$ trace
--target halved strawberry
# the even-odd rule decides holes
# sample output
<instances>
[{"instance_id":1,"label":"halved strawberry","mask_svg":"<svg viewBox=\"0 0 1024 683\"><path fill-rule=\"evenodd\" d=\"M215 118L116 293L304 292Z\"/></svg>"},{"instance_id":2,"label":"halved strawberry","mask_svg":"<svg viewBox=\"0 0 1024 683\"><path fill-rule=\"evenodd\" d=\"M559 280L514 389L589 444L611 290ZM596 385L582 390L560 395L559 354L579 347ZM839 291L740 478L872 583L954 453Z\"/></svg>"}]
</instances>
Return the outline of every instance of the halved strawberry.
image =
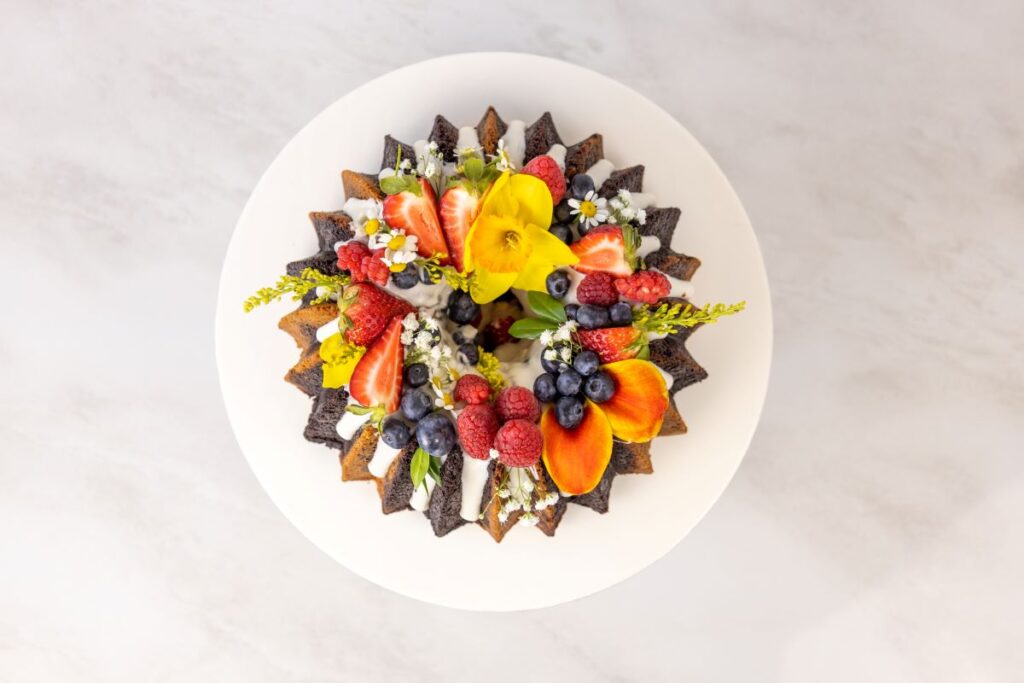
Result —
<instances>
[{"instance_id":1,"label":"halved strawberry","mask_svg":"<svg viewBox=\"0 0 1024 683\"><path fill-rule=\"evenodd\" d=\"M356 365L349 383L349 392L362 406L369 407L382 406L387 413L392 413L398 410L401 390L404 353L401 342L402 316L395 316L388 324L383 334L370 347Z\"/></svg>"},{"instance_id":2,"label":"halved strawberry","mask_svg":"<svg viewBox=\"0 0 1024 683\"><path fill-rule=\"evenodd\" d=\"M403 317L416 309L409 303L388 293L369 283L357 283L346 287L338 306L342 317L341 326L346 341L355 345L364 346L376 340L394 316Z\"/></svg>"},{"instance_id":3,"label":"halved strawberry","mask_svg":"<svg viewBox=\"0 0 1024 683\"><path fill-rule=\"evenodd\" d=\"M569 247L580 261L571 267L581 273L606 272L615 276L624 277L633 274L635 258L624 239L622 229L618 226L600 226L593 229Z\"/></svg>"},{"instance_id":4,"label":"halved strawberry","mask_svg":"<svg viewBox=\"0 0 1024 683\"><path fill-rule=\"evenodd\" d=\"M432 187L426 179L420 178L417 186L414 181L412 187L417 189L406 190L387 196L383 203L383 216L389 226L403 230L408 234L418 237L417 250L420 255L428 258L437 254L444 263L448 257L448 249L441 229L437 211L436 196Z\"/></svg>"},{"instance_id":5,"label":"halved strawberry","mask_svg":"<svg viewBox=\"0 0 1024 683\"><path fill-rule=\"evenodd\" d=\"M602 363L608 363L637 357L646 345L646 334L633 326L592 329L578 329L577 334L582 347L594 351L600 358Z\"/></svg>"},{"instance_id":6,"label":"halved strawberry","mask_svg":"<svg viewBox=\"0 0 1024 683\"><path fill-rule=\"evenodd\" d=\"M464 263L465 242L471 225L475 219L481 204L482 198L476 191L462 184L458 184L447 189L442 196L440 206L440 217L442 227L453 263L459 271L463 271Z\"/></svg>"}]
</instances>

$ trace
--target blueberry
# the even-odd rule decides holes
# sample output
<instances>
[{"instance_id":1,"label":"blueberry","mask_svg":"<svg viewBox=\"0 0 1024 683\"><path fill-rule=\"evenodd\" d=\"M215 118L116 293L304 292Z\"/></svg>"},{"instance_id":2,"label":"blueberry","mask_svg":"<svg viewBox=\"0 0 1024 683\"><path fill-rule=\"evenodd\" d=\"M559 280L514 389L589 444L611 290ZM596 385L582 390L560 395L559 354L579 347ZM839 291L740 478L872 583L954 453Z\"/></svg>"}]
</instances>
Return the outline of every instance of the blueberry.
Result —
<instances>
[{"instance_id":1,"label":"blueberry","mask_svg":"<svg viewBox=\"0 0 1024 683\"><path fill-rule=\"evenodd\" d=\"M576 319L581 326L586 329L594 329L607 327L610 321L608 310L602 307L589 304L582 304L577 312Z\"/></svg>"},{"instance_id":2,"label":"blueberry","mask_svg":"<svg viewBox=\"0 0 1024 683\"><path fill-rule=\"evenodd\" d=\"M421 419L416 428L416 438L420 447L430 455L435 456L443 456L449 453L455 445L456 439L455 429L451 421L441 413L433 413Z\"/></svg>"},{"instance_id":3,"label":"blueberry","mask_svg":"<svg viewBox=\"0 0 1024 683\"><path fill-rule=\"evenodd\" d=\"M570 183L570 193L575 199L583 200L587 194L595 189L595 185L593 180L589 175L582 173L577 173L572 179Z\"/></svg>"},{"instance_id":4,"label":"blueberry","mask_svg":"<svg viewBox=\"0 0 1024 683\"><path fill-rule=\"evenodd\" d=\"M564 270L556 270L549 274L546 279L546 287L549 294L556 299L562 299L568 293L570 286L570 282L569 277Z\"/></svg>"},{"instance_id":5,"label":"blueberry","mask_svg":"<svg viewBox=\"0 0 1024 683\"><path fill-rule=\"evenodd\" d=\"M557 390L555 376L549 373L543 373L536 378L533 387L534 394L539 401L546 402L553 402L557 396Z\"/></svg>"},{"instance_id":6,"label":"blueberry","mask_svg":"<svg viewBox=\"0 0 1024 683\"><path fill-rule=\"evenodd\" d=\"M408 419L414 421L418 421L433 409L433 401L426 393L418 389L414 389L404 393L401 400L401 413Z\"/></svg>"},{"instance_id":7,"label":"blueberry","mask_svg":"<svg viewBox=\"0 0 1024 683\"><path fill-rule=\"evenodd\" d=\"M623 302L619 302L612 305L608 311L610 320L613 326L623 326L632 323L633 319L632 308L628 303Z\"/></svg>"},{"instance_id":8,"label":"blueberry","mask_svg":"<svg viewBox=\"0 0 1024 683\"><path fill-rule=\"evenodd\" d=\"M474 301L469 293L456 290L449 296L447 311L449 319L458 324L466 324L472 322L480 312L480 306Z\"/></svg>"},{"instance_id":9,"label":"blueberry","mask_svg":"<svg viewBox=\"0 0 1024 683\"><path fill-rule=\"evenodd\" d=\"M407 445L411 437L410 429L404 422L397 418L391 417L384 421L381 428L381 438L385 444L393 448L400 449Z\"/></svg>"},{"instance_id":10,"label":"blueberry","mask_svg":"<svg viewBox=\"0 0 1024 683\"><path fill-rule=\"evenodd\" d=\"M571 244L573 240L573 235L571 229L568 225L560 224L555 224L550 227L549 231L553 235L566 244Z\"/></svg>"},{"instance_id":11,"label":"blueberry","mask_svg":"<svg viewBox=\"0 0 1024 683\"><path fill-rule=\"evenodd\" d=\"M585 395L590 399L596 403L602 403L611 399L616 389L614 381L610 375L604 371L599 370L585 379L583 390Z\"/></svg>"},{"instance_id":12,"label":"blueberry","mask_svg":"<svg viewBox=\"0 0 1024 683\"><path fill-rule=\"evenodd\" d=\"M572 219L571 208L568 203L568 198L565 198L557 204L554 208L553 214L555 222L563 224L569 223Z\"/></svg>"},{"instance_id":13,"label":"blueberry","mask_svg":"<svg viewBox=\"0 0 1024 683\"><path fill-rule=\"evenodd\" d=\"M391 272L391 278L395 286L400 289L409 289L415 286L419 281L419 275L415 266L409 265L400 272Z\"/></svg>"},{"instance_id":14,"label":"blueberry","mask_svg":"<svg viewBox=\"0 0 1024 683\"><path fill-rule=\"evenodd\" d=\"M404 371L404 383L409 386L414 387L420 387L427 383L429 376L429 371L426 365L422 363L414 363L406 367Z\"/></svg>"},{"instance_id":15,"label":"blueberry","mask_svg":"<svg viewBox=\"0 0 1024 683\"><path fill-rule=\"evenodd\" d=\"M574 428L579 425L583 418L584 408L584 404L578 397L570 396L563 396L556 401L555 408L555 413L557 421L563 428L570 429Z\"/></svg>"},{"instance_id":16,"label":"blueberry","mask_svg":"<svg viewBox=\"0 0 1024 683\"><path fill-rule=\"evenodd\" d=\"M434 284L430 276L429 271L425 268L418 268L418 274L419 280L424 284Z\"/></svg>"},{"instance_id":17,"label":"blueberry","mask_svg":"<svg viewBox=\"0 0 1024 683\"><path fill-rule=\"evenodd\" d=\"M572 303L566 305L565 308L566 315L569 320L576 320L577 313L579 308L579 304Z\"/></svg>"},{"instance_id":18,"label":"blueberry","mask_svg":"<svg viewBox=\"0 0 1024 683\"><path fill-rule=\"evenodd\" d=\"M545 356L549 350L545 350L542 354L541 359L541 363L544 370L556 375L562 370L569 367L568 363L558 360L548 360ZM551 348L560 356L562 350L566 346L563 344L557 344Z\"/></svg>"},{"instance_id":19,"label":"blueberry","mask_svg":"<svg viewBox=\"0 0 1024 683\"><path fill-rule=\"evenodd\" d=\"M470 365L476 365L479 361L479 352L476 343L468 342L460 345L458 348L462 361Z\"/></svg>"},{"instance_id":20,"label":"blueberry","mask_svg":"<svg viewBox=\"0 0 1024 683\"><path fill-rule=\"evenodd\" d=\"M596 353L590 350L582 350L575 358L573 362L573 368L582 375L587 376L591 375L596 372L600 364L600 358Z\"/></svg>"},{"instance_id":21,"label":"blueberry","mask_svg":"<svg viewBox=\"0 0 1024 683\"><path fill-rule=\"evenodd\" d=\"M560 394L564 396L570 396L577 395L580 391L582 387L583 381L581 374L571 367L563 370L558 376L556 382L556 386Z\"/></svg>"}]
</instances>

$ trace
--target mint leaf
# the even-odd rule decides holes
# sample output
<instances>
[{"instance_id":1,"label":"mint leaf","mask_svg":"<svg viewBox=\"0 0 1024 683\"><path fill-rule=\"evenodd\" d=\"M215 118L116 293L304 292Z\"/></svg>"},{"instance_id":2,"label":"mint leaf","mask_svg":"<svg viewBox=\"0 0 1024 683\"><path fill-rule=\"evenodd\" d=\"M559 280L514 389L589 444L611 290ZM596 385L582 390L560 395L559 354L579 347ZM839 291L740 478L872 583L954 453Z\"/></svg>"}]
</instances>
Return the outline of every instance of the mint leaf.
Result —
<instances>
[{"instance_id":1,"label":"mint leaf","mask_svg":"<svg viewBox=\"0 0 1024 683\"><path fill-rule=\"evenodd\" d=\"M536 339L546 330L554 330L558 328L558 323L550 320L545 320L534 318L525 318L514 322L509 329L509 333L514 337L524 339Z\"/></svg>"},{"instance_id":2,"label":"mint leaf","mask_svg":"<svg viewBox=\"0 0 1024 683\"><path fill-rule=\"evenodd\" d=\"M428 471L431 458L427 452L418 447L414 453L412 459L410 466L410 473L414 489L418 488L423 482Z\"/></svg>"},{"instance_id":3,"label":"mint leaf","mask_svg":"<svg viewBox=\"0 0 1024 683\"><path fill-rule=\"evenodd\" d=\"M428 469L428 474L435 482L440 483L441 481L441 458L436 456L431 456Z\"/></svg>"},{"instance_id":4,"label":"mint leaf","mask_svg":"<svg viewBox=\"0 0 1024 683\"><path fill-rule=\"evenodd\" d=\"M406 189L406 184L403 177L395 176L387 176L379 180L379 182L381 189L385 194L390 195L398 194Z\"/></svg>"},{"instance_id":5,"label":"mint leaf","mask_svg":"<svg viewBox=\"0 0 1024 683\"><path fill-rule=\"evenodd\" d=\"M564 306L558 301L546 293L531 291L527 295L527 300L530 306L537 315L546 320L558 323L563 323L567 320Z\"/></svg>"}]
</instances>

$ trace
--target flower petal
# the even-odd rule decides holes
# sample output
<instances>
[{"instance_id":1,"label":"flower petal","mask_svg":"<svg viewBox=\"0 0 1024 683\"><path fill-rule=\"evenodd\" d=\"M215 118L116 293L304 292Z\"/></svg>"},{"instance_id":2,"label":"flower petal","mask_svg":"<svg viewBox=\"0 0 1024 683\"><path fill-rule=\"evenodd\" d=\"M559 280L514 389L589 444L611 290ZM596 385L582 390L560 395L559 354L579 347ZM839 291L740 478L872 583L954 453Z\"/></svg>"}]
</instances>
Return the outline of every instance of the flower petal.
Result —
<instances>
[{"instance_id":1,"label":"flower petal","mask_svg":"<svg viewBox=\"0 0 1024 683\"><path fill-rule=\"evenodd\" d=\"M665 411L668 406L668 393L664 378L656 366L647 360L631 359L606 364L601 367L615 380L616 390L612 398L601 405L607 417L616 438L629 442L647 442L657 435L661 428Z\"/></svg>"},{"instance_id":2,"label":"flower petal","mask_svg":"<svg viewBox=\"0 0 1024 683\"><path fill-rule=\"evenodd\" d=\"M507 170L488 189L483 199L480 210L479 215L487 214L492 215L514 217L519 213L519 203L518 198L514 196L511 182L512 176Z\"/></svg>"},{"instance_id":3,"label":"flower petal","mask_svg":"<svg viewBox=\"0 0 1024 683\"><path fill-rule=\"evenodd\" d=\"M526 225L526 234L533 246L533 251L530 259L541 259L555 265L573 265L579 262L578 256L563 242L552 234L546 229L535 224Z\"/></svg>"},{"instance_id":4,"label":"flower petal","mask_svg":"<svg viewBox=\"0 0 1024 683\"><path fill-rule=\"evenodd\" d=\"M517 277L517 273L492 273L488 271L477 269L475 273L470 289L471 296L476 303L489 303L509 289Z\"/></svg>"},{"instance_id":5,"label":"flower petal","mask_svg":"<svg viewBox=\"0 0 1024 683\"><path fill-rule=\"evenodd\" d=\"M549 406L542 415L540 426L543 437L543 462L548 472L560 490L570 495L580 495L588 492L597 486L610 462L612 450L612 430L602 408L587 400L584 406L584 418L575 429L564 429L557 421L553 406Z\"/></svg>"},{"instance_id":6,"label":"flower petal","mask_svg":"<svg viewBox=\"0 0 1024 683\"><path fill-rule=\"evenodd\" d=\"M549 227L551 223L553 209L551 193L546 183L538 178L527 174L516 174L511 177L509 182L511 191L518 203L518 217L525 224L533 224L545 229Z\"/></svg>"}]
</instances>

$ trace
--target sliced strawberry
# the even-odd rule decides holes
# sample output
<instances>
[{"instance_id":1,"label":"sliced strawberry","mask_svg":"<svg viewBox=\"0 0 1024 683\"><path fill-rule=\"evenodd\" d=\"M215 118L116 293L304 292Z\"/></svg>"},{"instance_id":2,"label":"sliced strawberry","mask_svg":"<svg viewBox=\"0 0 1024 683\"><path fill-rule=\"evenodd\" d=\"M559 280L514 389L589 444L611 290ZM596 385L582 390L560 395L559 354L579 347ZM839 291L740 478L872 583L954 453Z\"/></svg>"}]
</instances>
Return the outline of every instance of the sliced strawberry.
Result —
<instances>
[{"instance_id":1,"label":"sliced strawberry","mask_svg":"<svg viewBox=\"0 0 1024 683\"><path fill-rule=\"evenodd\" d=\"M440 225L437 209L436 196L430 184L426 179L419 178L419 193L407 190L390 195L384 199L383 206L384 219L389 226L403 230L408 234L418 237L417 250L420 255L428 258L436 254L444 261L448 259L448 249Z\"/></svg>"},{"instance_id":2,"label":"sliced strawberry","mask_svg":"<svg viewBox=\"0 0 1024 683\"><path fill-rule=\"evenodd\" d=\"M593 229L569 247L580 261L572 267L581 273L606 272L615 276L623 277L632 275L631 256L628 252L621 228L617 226L601 226Z\"/></svg>"},{"instance_id":3,"label":"sliced strawberry","mask_svg":"<svg viewBox=\"0 0 1024 683\"><path fill-rule=\"evenodd\" d=\"M402 317L415 310L409 303L388 293L369 283L357 283L346 287L338 306L343 319L341 324L346 341L354 345L365 346L377 339L394 316Z\"/></svg>"},{"instance_id":4,"label":"sliced strawberry","mask_svg":"<svg viewBox=\"0 0 1024 683\"><path fill-rule=\"evenodd\" d=\"M646 341L644 332L634 327L625 327L602 328L590 330L578 328L577 333L581 346L597 353L603 364L636 357L643 350Z\"/></svg>"},{"instance_id":5,"label":"sliced strawberry","mask_svg":"<svg viewBox=\"0 0 1024 683\"><path fill-rule=\"evenodd\" d=\"M465 242L471 225L478 213L481 203L481 196L472 189L468 188L463 184L453 186L446 190L442 196L440 206L440 215L441 223L454 266L461 272L464 267L464 260Z\"/></svg>"},{"instance_id":6,"label":"sliced strawberry","mask_svg":"<svg viewBox=\"0 0 1024 683\"><path fill-rule=\"evenodd\" d=\"M349 392L362 406L371 407L382 406L387 413L392 413L398 410L401 390L404 353L401 342L402 316L395 316L388 324L383 334L369 348L355 367L349 385Z\"/></svg>"}]
</instances>

